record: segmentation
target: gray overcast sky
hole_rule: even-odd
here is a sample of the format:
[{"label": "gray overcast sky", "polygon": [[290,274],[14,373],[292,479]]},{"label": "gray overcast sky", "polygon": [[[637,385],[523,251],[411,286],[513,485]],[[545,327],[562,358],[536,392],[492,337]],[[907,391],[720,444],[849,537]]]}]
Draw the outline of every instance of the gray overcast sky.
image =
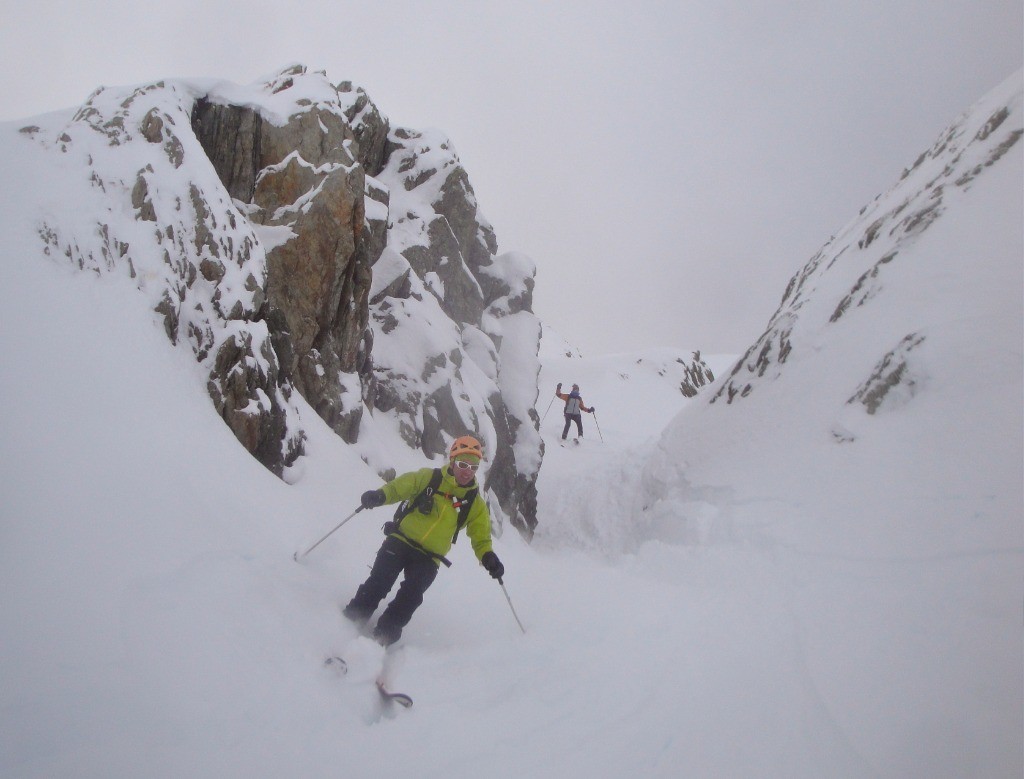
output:
[{"label": "gray overcast sky", "polygon": [[839,0],[764,2],[727,0],[488,2],[422,0],[267,2],[105,0],[95,8],[78,0],[0,0],[0,120],[13,120],[80,104],[98,86],[126,85],[173,77],[214,77],[247,84],[296,62],[363,86],[394,125],[439,128],[451,137],[504,250],[524,251],[539,265],[534,308],[543,320],[589,355],[667,345],[719,353],[739,353],[761,334],[790,277],[867,202],[891,184],[956,116],[1023,65],[1024,29],[1021,0]]}]

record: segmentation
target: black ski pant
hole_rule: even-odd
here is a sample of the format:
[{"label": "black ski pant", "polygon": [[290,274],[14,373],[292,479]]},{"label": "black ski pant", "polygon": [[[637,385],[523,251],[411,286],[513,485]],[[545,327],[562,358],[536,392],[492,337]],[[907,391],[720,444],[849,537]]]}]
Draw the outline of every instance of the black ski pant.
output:
[{"label": "black ski pant", "polygon": [[404,572],[404,577],[396,595],[379,618],[374,633],[377,638],[388,644],[397,641],[416,609],[421,605],[424,594],[437,576],[438,566],[432,558],[395,537],[389,535],[380,547],[370,573],[344,611],[349,618],[361,621],[368,620],[379,604],[389,593],[400,575]]},{"label": "black ski pant", "polygon": [[572,422],[575,422],[578,432],[578,437],[583,438],[582,419],[581,414],[565,414],[565,423],[561,438],[565,441]]}]

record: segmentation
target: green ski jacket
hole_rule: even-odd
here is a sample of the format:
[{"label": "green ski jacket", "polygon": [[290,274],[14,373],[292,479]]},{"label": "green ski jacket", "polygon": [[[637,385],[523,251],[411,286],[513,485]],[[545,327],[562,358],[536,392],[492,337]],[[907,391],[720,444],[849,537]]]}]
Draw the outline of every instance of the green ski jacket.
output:
[{"label": "green ski jacket", "polygon": [[[478,486],[475,481],[465,487],[459,487],[448,465],[442,469],[442,482],[432,497],[433,505],[429,514],[425,514],[415,508],[401,520],[400,532],[391,534],[403,541],[411,540],[429,552],[444,557],[451,548],[456,529],[461,501],[470,490]],[[381,488],[388,504],[414,499],[429,486],[434,468],[425,468],[398,476]],[[492,550],[489,512],[483,496],[478,494],[470,510],[465,529],[478,560],[487,552]]]}]

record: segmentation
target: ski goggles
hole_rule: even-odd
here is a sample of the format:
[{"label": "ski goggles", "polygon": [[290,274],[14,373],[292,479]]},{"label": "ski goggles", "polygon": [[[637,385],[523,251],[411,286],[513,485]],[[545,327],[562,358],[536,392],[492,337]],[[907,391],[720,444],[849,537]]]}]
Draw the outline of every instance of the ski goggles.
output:
[{"label": "ski goggles", "polygon": [[476,472],[480,465],[461,460],[455,460],[452,465],[456,470]]}]

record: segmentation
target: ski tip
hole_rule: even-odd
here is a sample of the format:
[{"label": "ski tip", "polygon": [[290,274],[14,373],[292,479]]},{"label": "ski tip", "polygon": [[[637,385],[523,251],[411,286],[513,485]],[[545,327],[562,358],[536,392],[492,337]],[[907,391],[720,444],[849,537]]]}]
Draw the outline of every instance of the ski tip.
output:
[{"label": "ski tip", "polygon": [[411,697],[403,693],[395,693],[387,690],[383,682],[378,681],[376,686],[380,694],[385,702],[392,702],[397,703],[405,708],[409,708],[413,706],[413,701]]},{"label": "ski tip", "polygon": [[332,670],[339,675],[343,675],[347,674],[348,668],[346,661],[340,657],[336,656],[329,656],[324,661],[324,667]]},{"label": "ski tip", "polygon": [[413,704],[411,697],[401,693],[391,693],[391,699],[405,708],[411,708]]}]

